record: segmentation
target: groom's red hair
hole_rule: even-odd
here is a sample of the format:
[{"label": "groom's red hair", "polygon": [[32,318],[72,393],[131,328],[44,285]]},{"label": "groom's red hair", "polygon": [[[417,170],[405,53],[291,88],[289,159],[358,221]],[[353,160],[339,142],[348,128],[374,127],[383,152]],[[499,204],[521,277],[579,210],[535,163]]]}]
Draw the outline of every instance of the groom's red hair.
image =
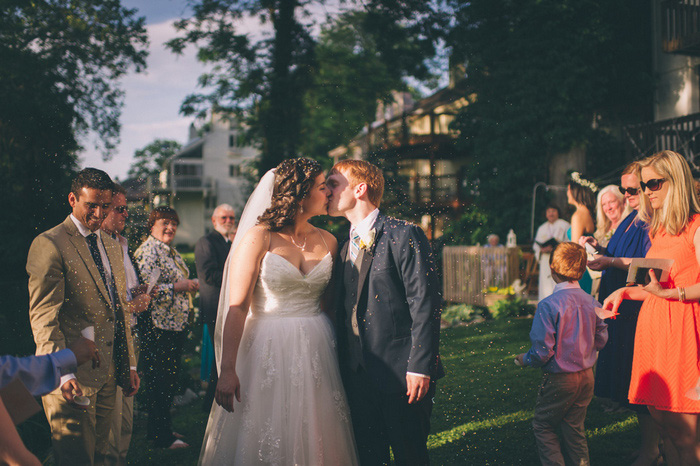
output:
[{"label": "groom's red hair", "polygon": [[331,174],[341,172],[346,176],[353,187],[360,183],[365,183],[367,187],[368,200],[378,208],[383,197],[384,185],[384,178],[381,170],[371,163],[364,160],[350,159],[346,159],[336,163],[331,170]]}]

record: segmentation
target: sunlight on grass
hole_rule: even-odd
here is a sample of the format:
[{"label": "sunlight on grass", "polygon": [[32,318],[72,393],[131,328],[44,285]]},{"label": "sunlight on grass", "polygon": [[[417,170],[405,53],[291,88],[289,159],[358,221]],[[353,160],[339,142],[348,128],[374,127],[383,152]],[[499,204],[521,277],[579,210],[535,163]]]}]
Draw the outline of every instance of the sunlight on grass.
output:
[{"label": "sunlight on grass", "polygon": [[635,416],[631,416],[626,419],[615,423],[609,424],[599,428],[587,429],[587,438],[602,437],[611,434],[629,431],[636,430],[638,424]]},{"label": "sunlight on grass", "polygon": [[430,435],[428,442],[429,449],[433,449],[455,441],[462,438],[468,433],[484,429],[491,429],[495,427],[500,427],[512,423],[522,421],[529,421],[534,411],[530,410],[528,411],[519,411],[517,412],[479,421],[475,421],[460,425],[448,430]]}]

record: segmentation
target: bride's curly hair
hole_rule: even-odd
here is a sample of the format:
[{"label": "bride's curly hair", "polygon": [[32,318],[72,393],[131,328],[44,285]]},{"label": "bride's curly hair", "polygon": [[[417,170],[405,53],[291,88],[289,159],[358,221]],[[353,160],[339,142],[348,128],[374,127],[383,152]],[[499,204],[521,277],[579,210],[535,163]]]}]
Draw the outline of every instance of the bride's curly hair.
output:
[{"label": "bride's curly hair", "polygon": [[279,231],[286,226],[293,225],[295,219],[301,208],[301,203],[308,195],[318,176],[324,172],[318,161],[307,158],[295,158],[283,161],[275,170],[275,177],[271,205],[258,219],[258,223],[268,225],[271,231]]}]

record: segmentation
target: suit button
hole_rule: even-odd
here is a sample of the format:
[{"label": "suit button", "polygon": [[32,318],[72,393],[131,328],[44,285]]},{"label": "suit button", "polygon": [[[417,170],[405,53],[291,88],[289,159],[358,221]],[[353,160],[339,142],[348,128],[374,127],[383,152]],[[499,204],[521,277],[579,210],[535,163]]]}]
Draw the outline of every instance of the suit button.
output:
[{"label": "suit button", "polygon": [[109,347],[111,347],[113,343],[112,341],[108,341],[107,343],[106,341],[106,346]]}]

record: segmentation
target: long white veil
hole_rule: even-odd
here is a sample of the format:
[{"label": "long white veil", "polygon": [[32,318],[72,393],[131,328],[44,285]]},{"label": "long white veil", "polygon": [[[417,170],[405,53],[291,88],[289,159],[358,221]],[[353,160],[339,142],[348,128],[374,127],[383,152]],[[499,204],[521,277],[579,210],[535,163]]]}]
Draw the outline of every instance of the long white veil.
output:
[{"label": "long white veil", "polygon": [[229,308],[229,290],[231,286],[229,282],[229,274],[232,258],[237,247],[249,229],[256,225],[258,219],[271,204],[275,175],[275,170],[271,169],[261,179],[248,200],[239,221],[238,228],[225,264],[219,301],[218,304],[214,343],[217,368],[219,374],[221,371],[221,359],[224,334],[223,336],[224,326]]}]

